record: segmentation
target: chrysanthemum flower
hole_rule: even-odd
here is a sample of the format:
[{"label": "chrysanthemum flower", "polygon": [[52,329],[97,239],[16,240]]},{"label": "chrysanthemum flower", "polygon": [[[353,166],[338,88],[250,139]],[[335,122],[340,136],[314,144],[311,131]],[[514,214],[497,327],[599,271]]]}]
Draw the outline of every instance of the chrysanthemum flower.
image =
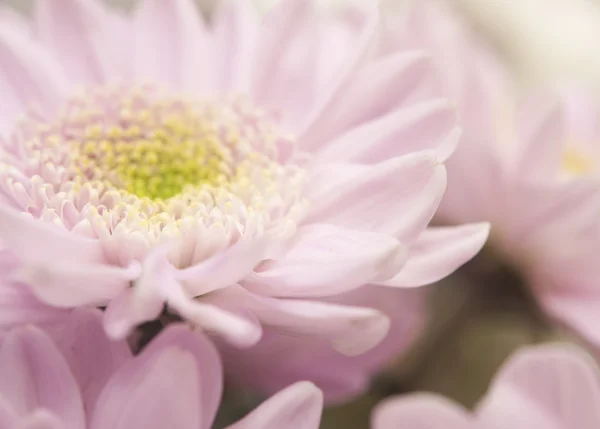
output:
[{"label": "chrysanthemum flower", "polygon": [[411,36],[392,30],[386,49],[406,45],[430,47],[438,66],[446,75],[444,81],[447,92],[456,98],[463,129],[463,137],[457,151],[447,163],[449,185],[437,215],[446,222],[457,223],[488,220],[493,225],[489,245],[500,259],[522,274],[541,305],[552,315],[569,324],[597,346],[600,342],[597,313],[600,297],[597,292],[600,279],[599,267],[595,256],[599,247],[598,222],[600,215],[600,184],[597,170],[600,110],[587,100],[563,89],[539,90],[517,95],[508,75],[485,48],[479,45],[441,2],[416,2],[408,25],[420,30],[410,32]]},{"label": "chrysanthemum flower", "polygon": [[520,350],[500,369],[487,394],[472,413],[442,397],[430,394],[423,394],[389,399],[376,408],[372,421],[372,429],[390,429],[400,427],[412,428],[445,429],[501,429],[535,427],[558,429],[580,428],[585,429],[597,428],[600,424],[600,385],[597,367],[592,359],[576,349],[558,345],[543,345]]},{"label": "chrysanthemum flower", "polygon": [[3,144],[0,183],[0,241],[19,263],[10,278],[29,288],[44,304],[64,308],[87,306],[106,307],[105,325],[112,338],[123,338],[136,324],[159,317],[164,307],[203,329],[217,333],[236,345],[248,346],[259,340],[262,325],[326,339],[345,353],[359,353],[379,342],[388,330],[387,317],[378,310],[307,300],[342,293],[370,283],[401,287],[419,286],[444,276],[478,252],[487,235],[487,225],[451,230],[426,230],[446,186],[443,161],[452,151],[459,135],[451,103],[429,95],[431,67],[422,52],[402,52],[374,62],[368,59],[378,16],[353,10],[323,15],[307,0],[283,0],[260,25],[249,2],[223,2],[211,26],[205,26],[189,0],[144,0],[130,17],[119,16],[91,0],[40,1],[32,24],[9,19],[0,26],[0,73]]},{"label": "chrysanthemum flower", "polygon": [[[69,318],[66,328],[58,330],[59,334],[50,334],[32,326],[18,328],[10,332],[0,344],[0,426],[4,429],[26,428],[31,429],[131,429],[136,428],[159,429],[169,428],[188,429],[210,429],[220,403],[222,388],[222,372],[217,352],[210,341],[180,325],[172,325],[155,338],[141,354],[132,358],[126,343],[109,341],[104,332],[97,311],[76,310]],[[321,392],[311,383],[305,382],[293,385],[275,395],[230,428],[241,429],[318,429],[323,401]]]}]

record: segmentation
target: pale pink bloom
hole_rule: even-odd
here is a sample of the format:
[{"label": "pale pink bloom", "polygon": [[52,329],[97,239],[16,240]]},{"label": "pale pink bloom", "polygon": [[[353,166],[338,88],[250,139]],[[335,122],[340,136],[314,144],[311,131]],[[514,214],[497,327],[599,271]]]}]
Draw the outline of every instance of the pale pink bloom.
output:
[{"label": "pale pink bloom", "polygon": [[374,410],[371,429],[511,429],[520,428],[569,429],[597,429],[600,425],[600,380],[597,367],[593,360],[582,352],[567,345],[545,345],[526,348],[515,353],[499,371],[486,395],[472,413],[442,397],[431,394],[418,394],[386,400]]},{"label": "pale pink bloom", "polygon": [[[201,335],[191,332],[183,325],[173,325],[167,328],[137,356],[133,358],[125,342],[113,342],[106,337],[97,311],[74,311],[65,327],[49,334],[31,326],[18,328],[10,332],[0,344],[0,426],[4,429],[124,429],[145,428],[210,429],[220,403],[222,388],[222,375],[219,357],[212,343]],[[302,382],[291,386],[272,397],[229,429],[318,429],[323,403],[321,392],[309,382]]]},{"label": "pale pink bloom", "polygon": [[[441,279],[474,255],[487,237],[487,224],[449,229],[425,229],[440,201],[447,181],[443,162],[454,149],[459,133],[451,103],[432,94],[433,68],[421,51],[403,51],[372,62],[370,55],[378,20],[375,6],[324,14],[308,0],[282,0],[260,24],[250,1],[223,1],[211,26],[205,26],[190,0],[145,0],[130,17],[120,15],[91,0],[40,1],[32,23],[13,21],[0,25],[0,78],[2,131],[6,134],[0,167],[0,241],[20,262],[10,278],[27,285],[38,299],[54,307],[106,306],[105,327],[112,338],[123,338],[136,324],[159,317],[165,307],[201,328],[218,334],[240,347],[258,342],[264,326],[331,341],[340,352],[357,354],[377,344],[388,332],[388,317],[378,310],[309,299],[341,294],[369,283],[412,288]],[[35,111],[24,110],[33,102]]]},{"label": "pale pink bloom", "polygon": [[448,162],[448,188],[438,212],[440,220],[447,223],[490,221],[493,226],[489,246],[507,262],[524,275],[541,305],[552,315],[566,322],[595,344],[600,346],[600,320],[597,309],[600,304],[600,268],[596,256],[600,247],[597,224],[600,217],[600,184],[598,180],[600,129],[598,125],[598,107],[567,90],[533,90],[524,95],[517,95],[505,70],[495,61],[490,51],[465,29],[442,1],[414,2],[412,14],[406,18],[409,31],[391,29],[385,49],[401,46],[427,46],[441,70],[446,91],[456,99],[463,130],[462,144]]}]

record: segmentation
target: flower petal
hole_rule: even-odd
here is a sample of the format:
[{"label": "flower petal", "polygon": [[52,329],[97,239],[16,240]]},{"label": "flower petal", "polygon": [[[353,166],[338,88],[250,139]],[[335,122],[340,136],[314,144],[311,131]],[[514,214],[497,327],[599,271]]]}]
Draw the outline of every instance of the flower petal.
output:
[{"label": "flower petal", "polygon": [[55,344],[61,351],[79,385],[86,410],[93,410],[97,399],[100,392],[112,374],[133,356],[126,341],[112,341],[107,337],[102,324],[102,312],[95,309],[78,309],[71,312],[69,316],[49,330]]},{"label": "flower petal", "polygon": [[490,225],[485,223],[453,227],[427,228],[410,249],[408,261],[399,274],[393,278],[377,284],[389,286],[404,287],[416,287],[433,283],[447,276],[478,253],[485,243],[489,235]]},{"label": "flower petal", "polygon": [[68,88],[68,83],[59,66],[50,56],[27,35],[13,29],[9,26],[0,26],[0,92],[2,96],[2,103],[0,103],[0,131],[6,130],[9,125],[33,103],[45,112],[52,112]]},{"label": "flower petal", "polygon": [[44,410],[39,410],[30,415],[23,419],[19,424],[14,426],[13,429],[70,429],[64,422],[59,419],[54,415]]},{"label": "flower petal", "polygon": [[117,16],[111,16],[101,3],[93,0],[67,0],[59,2],[42,1],[35,4],[35,35],[43,44],[49,48],[62,65],[69,77],[79,83],[86,84],[103,84],[111,77],[122,75],[124,68],[122,62],[129,57],[118,51],[119,47],[128,45],[122,38],[122,32],[115,31]]},{"label": "flower petal", "polygon": [[551,427],[596,428],[600,423],[600,385],[597,375],[597,368],[592,359],[572,346],[544,345],[525,349],[516,353],[498,373],[489,392],[477,409],[478,421],[481,427],[486,427],[486,422],[503,427]]},{"label": "flower petal", "polygon": [[438,163],[434,153],[424,151],[396,158],[374,165],[344,164],[326,164],[316,167],[308,181],[306,193],[311,202],[311,207],[306,222],[321,222],[338,224],[349,228],[386,233],[409,243],[415,239],[430,221],[441,200],[446,185],[444,165]]},{"label": "flower petal", "polygon": [[387,159],[423,150],[435,150],[440,162],[445,161],[453,152],[458,142],[460,135],[460,130],[457,124],[456,113],[452,105],[448,100],[439,99],[424,101],[408,106],[397,109],[388,114],[352,129],[326,145],[318,153],[318,161],[323,162],[338,162],[343,161],[369,163],[378,163]]},{"label": "flower petal", "polygon": [[381,341],[387,333],[389,328],[389,320],[386,315],[374,309],[342,305],[324,302],[293,299],[280,299],[266,297],[254,294],[240,287],[232,287],[215,292],[212,296],[213,301],[216,305],[221,300],[229,302],[238,300],[260,320],[263,324],[284,332],[322,338],[330,341],[335,348],[343,354],[352,355],[360,354],[373,347]]},{"label": "flower petal", "polygon": [[32,327],[24,327],[11,332],[2,342],[0,349],[0,393],[7,399],[18,414],[23,415],[34,412],[37,408],[43,408],[53,413],[63,421],[66,427],[77,429],[85,429],[85,419],[83,406],[77,384],[64,358],[51,341],[42,331]]},{"label": "flower petal", "polygon": [[330,141],[344,132],[379,117],[386,115],[402,105],[417,101],[419,92],[429,92],[432,67],[430,63],[421,52],[402,52],[373,62],[354,74],[331,99],[299,141],[300,149],[311,152],[317,152]]},{"label": "flower petal", "polygon": [[218,76],[221,90],[247,93],[250,87],[251,69],[254,61],[255,47],[257,41],[260,24],[256,7],[251,2],[231,0],[226,0],[219,3],[214,14],[214,41],[220,62]]},{"label": "flower petal", "polygon": [[393,429],[403,427],[413,429],[471,429],[471,418],[465,410],[441,396],[430,394],[415,394],[410,396],[389,399],[378,405],[372,414],[371,425],[372,429]]},{"label": "flower petal", "polygon": [[235,284],[250,274],[259,263],[269,257],[271,242],[266,236],[257,240],[242,239],[235,244],[197,264],[183,269],[178,270],[174,273],[174,277],[185,285],[186,290],[193,296],[199,296],[215,290]]},{"label": "flower petal", "polygon": [[[196,325],[200,328],[209,332],[213,332],[225,338],[227,341],[240,347],[248,347],[253,345],[259,340],[262,333],[261,327],[255,321],[241,315],[237,312],[228,311],[204,302],[207,301],[206,296],[202,301],[192,299],[179,283],[174,280],[170,282],[161,284],[163,290],[163,294],[169,306],[185,319]],[[217,290],[210,295],[218,294]]]},{"label": "flower petal", "polygon": [[408,250],[395,239],[382,234],[349,230],[331,225],[312,224],[301,228],[297,233],[287,253],[280,259],[268,263],[244,280],[243,284],[248,290],[265,295],[287,297],[304,297],[327,296],[343,292],[373,281],[381,277],[385,278],[398,272],[406,260]]},{"label": "flower petal", "polygon": [[191,332],[181,325],[173,325],[161,333],[138,357],[121,367],[108,382],[100,396],[92,418],[91,429],[102,429],[106,428],[125,429],[138,426],[150,429],[173,427],[184,429],[196,429],[211,426],[221,394],[222,374],[218,354],[210,342],[201,336]]},{"label": "flower petal", "polygon": [[519,143],[516,169],[515,174],[520,177],[543,180],[548,177],[552,177],[558,172],[564,140],[566,141],[566,128],[562,108],[557,97],[547,94],[534,94],[519,104],[516,114]]},{"label": "flower petal", "polygon": [[231,425],[226,429],[252,429],[256,428],[267,429],[319,429],[323,406],[323,394],[314,384],[307,382],[299,382],[281,391],[266,401],[237,423]]},{"label": "flower petal", "polygon": [[135,34],[134,39],[134,75],[138,78],[166,84],[171,84],[174,89],[187,91],[198,94],[207,93],[214,85],[213,67],[206,67],[206,61],[210,61],[210,41],[204,27],[201,15],[191,0],[174,0],[166,2],[162,0],[148,0],[141,3],[134,17]]}]

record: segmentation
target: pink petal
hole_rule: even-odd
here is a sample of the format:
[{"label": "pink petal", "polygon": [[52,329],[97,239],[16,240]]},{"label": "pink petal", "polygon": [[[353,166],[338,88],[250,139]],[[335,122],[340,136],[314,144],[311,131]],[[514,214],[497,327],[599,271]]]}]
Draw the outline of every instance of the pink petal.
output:
[{"label": "pink petal", "polygon": [[125,268],[107,265],[78,265],[73,261],[63,261],[63,263],[71,262],[69,265],[62,265],[57,264],[52,266],[28,264],[17,270],[13,278],[28,285],[37,298],[48,304],[64,308],[88,305],[97,306],[105,305],[112,299],[118,296],[132,281],[140,276],[141,272],[140,265],[136,262]]},{"label": "pink petal", "polygon": [[451,103],[445,99],[423,101],[419,103],[397,109],[388,114],[352,129],[326,145],[319,151],[318,158],[320,162],[332,162],[347,161],[352,162],[375,163],[381,162],[387,159],[423,150],[432,150],[436,151],[438,159],[443,162],[451,155],[457,145],[460,134],[460,130],[457,124],[456,113]]},{"label": "pink petal", "polygon": [[11,332],[3,341],[0,348],[0,392],[10,403],[20,416],[34,411],[39,408],[43,408],[53,413],[62,420],[69,429],[85,429],[85,419],[83,406],[77,384],[64,358],[45,334],[36,328],[26,327]]},{"label": "pink petal", "polygon": [[533,427],[594,429],[600,424],[600,386],[597,374],[598,370],[592,359],[572,346],[546,345],[525,349],[515,354],[497,375],[487,396],[477,408],[478,420],[484,428],[486,421],[502,427]]},{"label": "pink petal", "polygon": [[387,334],[389,327],[389,319],[382,313],[373,309],[322,302],[291,299],[278,299],[265,297],[251,293],[240,287],[232,287],[214,293],[213,301],[218,304],[219,299],[226,301],[240,301],[248,309],[264,324],[280,331],[296,334],[318,337],[330,341],[335,348],[343,354],[354,355],[362,353],[378,344]]},{"label": "pink petal", "polygon": [[202,21],[201,15],[191,0],[174,0],[166,2],[162,0],[149,0],[142,2],[135,14],[134,23],[135,32],[134,41],[134,74],[139,79],[170,84],[174,89],[188,91],[193,94],[204,93],[210,90],[214,84],[214,78],[211,74],[213,69],[206,63],[211,61],[210,42]]},{"label": "pink petal", "polygon": [[122,75],[124,67],[122,63],[127,57],[117,49],[127,43],[122,38],[123,34],[115,31],[117,16],[111,16],[101,3],[94,0],[66,0],[59,2],[42,1],[36,3],[35,36],[51,50],[71,79],[83,84],[102,84],[111,77]]},{"label": "pink petal", "polygon": [[15,327],[26,324],[47,324],[60,319],[65,315],[66,310],[56,308],[43,303],[33,295],[27,286],[20,284],[12,284],[0,275],[0,334]]},{"label": "pink petal", "polygon": [[424,151],[389,160],[375,165],[347,164],[328,164],[316,167],[312,173],[305,191],[312,204],[306,222],[321,222],[338,224],[346,227],[387,233],[409,243],[416,238],[429,222],[439,204],[446,185],[444,166],[438,163],[434,153]]},{"label": "pink petal", "polygon": [[19,32],[25,36],[30,37],[32,32],[30,20],[26,18],[23,14],[18,12],[11,7],[2,5],[4,6],[0,6],[0,26],[5,27],[9,27],[13,31]]},{"label": "pink petal", "polygon": [[519,135],[520,143],[515,175],[542,180],[548,177],[552,177],[558,172],[563,148],[563,144],[566,139],[566,129],[561,106],[556,98],[552,96],[542,96],[535,94],[520,104],[516,115],[517,121],[517,131]]},{"label": "pink petal", "polygon": [[0,394],[0,427],[5,428],[14,428],[20,420],[19,416],[14,408],[7,398]]},{"label": "pink petal", "polygon": [[329,225],[312,224],[301,228],[296,234],[289,250],[283,257],[261,268],[244,281],[244,287],[254,292],[271,296],[294,297],[325,296],[340,293],[370,282],[378,278],[393,275],[403,266],[407,255],[406,248],[395,239],[382,234],[349,230]]},{"label": "pink petal", "polygon": [[319,34],[321,25],[318,14],[310,0],[284,0],[274,7],[265,18],[260,33],[256,65],[253,76],[252,93],[256,101],[261,105],[284,114],[284,120],[295,129],[301,128],[306,119],[308,113],[313,107],[319,94],[318,80],[320,39]]},{"label": "pink petal", "polygon": [[348,80],[340,91],[335,94],[299,142],[301,148],[306,151],[317,152],[333,139],[348,130],[387,114],[391,112],[400,106],[417,100],[419,93],[430,87],[431,65],[422,53],[416,52],[402,53],[372,62],[359,71]]},{"label": "pink petal", "polygon": [[236,424],[230,426],[226,429],[253,429],[257,428],[264,429],[319,429],[323,405],[323,396],[321,391],[310,382],[301,382],[293,385],[275,395],[266,401]]},{"label": "pink petal", "polygon": [[112,374],[133,356],[126,341],[112,341],[107,337],[102,324],[102,312],[94,309],[79,309],[74,311],[60,323],[55,325],[50,331],[55,344],[60,349],[79,385],[86,410],[93,410],[100,392]]},{"label": "pink petal", "polygon": [[55,259],[58,261],[65,260],[82,263],[104,263],[105,259],[102,248],[98,240],[77,236],[55,225],[37,220],[25,213],[21,213],[7,207],[0,206],[0,238],[5,248],[10,249],[21,261],[42,262]]},{"label": "pink petal", "polygon": [[218,4],[214,16],[213,32],[216,51],[220,61],[218,76],[222,90],[227,91],[248,92],[250,87],[251,69],[254,61],[255,47],[260,26],[258,14],[256,8],[251,2],[230,0],[226,0]]},{"label": "pink petal", "polygon": [[54,415],[44,410],[39,410],[31,415],[25,418],[17,425],[13,426],[13,429],[71,429],[64,422],[59,419]]},{"label": "pink petal", "polygon": [[255,321],[236,311],[231,311],[227,308],[223,309],[206,302],[208,297],[216,295],[218,290],[200,300],[194,300],[179,283],[173,280],[167,283],[161,284],[163,295],[170,308],[187,320],[206,331],[215,333],[223,337],[229,342],[240,347],[248,347],[253,345],[259,340],[263,330]]},{"label": "pink petal", "polygon": [[193,296],[199,296],[215,290],[235,284],[250,274],[259,263],[270,257],[271,242],[266,236],[257,240],[249,239],[242,239],[235,244],[197,264],[183,269],[178,270],[174,273],[174,277],[185,285],[186,290]]},{"label": "pink petal", "polygon": [[594,227],[600,214],[600,189],[595,179],[586,179],[557,183],[538,183],[522,182],[515,185],[511,194],[510,207],[516,209],[512,218],[511,233],[515,240],[529,240],[533,242],[541,240],[546,240],[557,235],[565,237],[576,234],[582,229]]},{"label": "pink petal", "polygon": [[59,307],[71,307],[90,304],[95,305],[105,304],[108,300],[115,297],[134,279],[140,276],[140,266],[135,262],[124,268],[107,264],[100,241],[77,236],[54,225],[33,219],[26,214],[17,212],[7,207],[0,207],[0,238],[5,246],[20,259],[20,264],[12,277],[27,284],[41,301]]},{"label": "pink petal", "polygon": [[478,253],[485,243],[489,235],[490,225],[484,222],[483,224],[474,224],[455,227],[429,228],[425,230],[410,249],[408,261],[399,274],[391,279],[378,283],[386,286],[407,287],[415,287],[434,283],[450,274]]},{"label": "pink petal", "polygon": [[[465,410],[443,397],[431,394],[416,394],[409,396],[389,399],[377,406],[372,415],[371,429],[394,429],[398,428],[423,429],[468,429],[472,427],[471,418]],[[486,429],[484,425],[477,428]]]},{"label": "pink petal", "polygon": [[210,428],[221,396],[222,372],[218,355],[213,345],[199,334],[194,334],[181,325],[171,325],[156,338],[138,357],[122,366],[111,378],[98,399],[97,406],[92,419],[91,429],[129,429],[137,426],[152,429],[163,429],[167,427],[176,427],[182,429]]},{"label": "pink petal", "polygon": [[28,35],[15,31],[9,26],[0,26],[0,90],[3,100],[0,104],[0,131],[5,130],[29,105],[34,104],[46,112],[54,113],[55,108],[68,88],[68,84],[58,65],[40,46],[36,45]]}]

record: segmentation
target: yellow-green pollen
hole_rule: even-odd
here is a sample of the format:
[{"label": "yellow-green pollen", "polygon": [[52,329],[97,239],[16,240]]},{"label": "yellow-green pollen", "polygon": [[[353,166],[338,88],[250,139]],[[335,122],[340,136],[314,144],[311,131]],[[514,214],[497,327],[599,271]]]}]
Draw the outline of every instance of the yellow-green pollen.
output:
[{"label": "yellow-green pollen", "polygon": [[566,149],[563,153],[561,166],[563,171],[567,174],[577,176],[592,173],[595,169],[595,164],[589,155],[582,150],[571,146]]},{"label": "yellow-green pollen", "polygon": [[[214,123],[209,121],[211,113],[209,108],[183,104],[173,100],[162,100],[155,104],[134,109],[136,102],[134,94],[121,99],[111,109],[113,126],[105,127],[102,123],[88,123],[82,133],[70,142],[76,165],[76,173],[90,179],[104,181],[137,196],[157,200],[167,199],[181,193],[186,186],[216,185],[226,180],[231,173],[228,169],[230,153],[222,142],[221,129]],[[235,144],[236,135],[229,135],[229,143]],[[93,111],[86,113],[93,118]],[[99,122],[104,119],[99,115]]]}]

